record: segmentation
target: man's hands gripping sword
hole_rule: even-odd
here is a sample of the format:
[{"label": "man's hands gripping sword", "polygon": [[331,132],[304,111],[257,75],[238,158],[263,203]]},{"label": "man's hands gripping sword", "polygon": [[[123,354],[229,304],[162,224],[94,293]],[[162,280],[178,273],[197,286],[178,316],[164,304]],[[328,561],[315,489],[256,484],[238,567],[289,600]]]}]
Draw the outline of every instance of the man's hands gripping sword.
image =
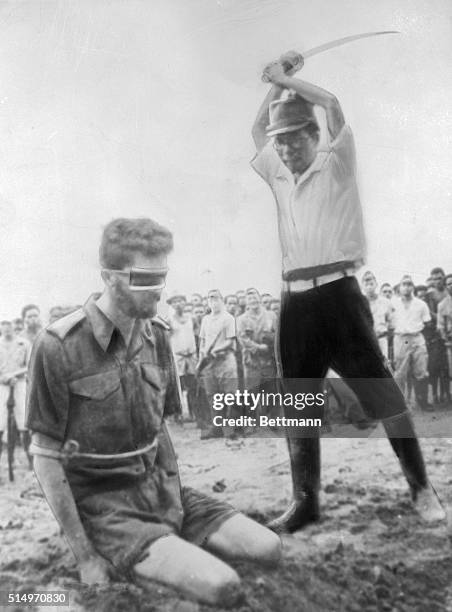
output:
[{"label": "man's hands gripping sword", "polygon": [[302,55],[294,51],[289,51],[281,55],[278,60],[269,63],[264,69],[262,76],[262,80],[265,82],[270,82],[280,86],[285,77],[292,76],[302,68],[304,64],[304,61]]}]

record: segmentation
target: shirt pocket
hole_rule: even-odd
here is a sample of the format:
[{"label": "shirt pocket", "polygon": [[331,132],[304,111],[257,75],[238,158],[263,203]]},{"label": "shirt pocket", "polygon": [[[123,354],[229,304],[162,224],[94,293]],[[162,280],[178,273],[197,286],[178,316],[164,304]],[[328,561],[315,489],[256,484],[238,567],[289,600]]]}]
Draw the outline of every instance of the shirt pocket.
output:
[{"label": "shirt pocket", "polygon": [[66,438],[76,440],[80,445],[80,451],[107,454],[133,450],[131,425],[128,405],[122,389],[119,370],[115,369],[83,377],[73,380],[68,383],[70,394],[70,410]]},{"label": "shirt pocket", "polygon": [[75,395],[96,401],[101,401],[106,399],[118,390],[120,386],[120,382],[119,373],[116,371],[109,371],[89,376],[74,380],[69,383],[69,390]]}]

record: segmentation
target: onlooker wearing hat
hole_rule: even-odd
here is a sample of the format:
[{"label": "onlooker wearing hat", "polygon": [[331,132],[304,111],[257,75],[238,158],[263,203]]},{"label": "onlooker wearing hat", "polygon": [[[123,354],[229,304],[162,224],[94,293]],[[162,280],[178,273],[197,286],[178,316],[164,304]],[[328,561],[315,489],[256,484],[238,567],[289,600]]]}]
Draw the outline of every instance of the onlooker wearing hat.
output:
[{"label": "onlooker wearing hat", "polygon": [[182,294],[174,291],[167,300],[173,311],[168,318],[168,322],[170,326],[170,340],[175,359],[176,368],[178,373],[182,391],[186,392],[188,408],[189,413],[192,418],[196,417],[197,423],[201,427],[200,415],[197,414],[196,397],[196,382],[195,378],[196,360],[196,345],[191,314],[185,312],[186,303],[186,297]]},{"label": "onlooker wearing hat", "polygon": [[[317,393],[321,391],[323,379],[330,365],[349,383],[370,419],[381,419],[409,483],[413,499],[419,512],[428,520],[443,518],[444,512],[428,480],[422,455],[404,399],[387,366],[374,333],[369,306],[353,274],[365,258],[366,248],[361,207],[357,186],[354,142],[337,98],[326,90],[291,76],[304,64],[300,55],[291,52],[266,67],[264,75],[273,85],[258,113],[252,133],[258,151],[252,166],[270,186],[277,204],[279,233],[282,250],[284,287],[280,318],[279,341],[282,373],[289,392],[293,379],[299,379],[296,391]],[[289,438],[294,501],[283,515],[270,524],[276,530],[294,531],[319,518],[320,454],[319,432],[310,427],[303,437]],[[326,115],[329,140],[320,148],[319,128],[314,111],[314,104],[322,107]]]},{"label": "onlooker wearing hat", "polygon": [[414,379],[414,385],[416,398],[422,410],[431,410],[431,406],[428,402],[428,356],[426,344],[423,332],[425,326],[431,322],[430,312],[425,302],[414,296],[414,284],[410,276],[405,275],[400,282],[400,297],[393,300],[394,310],[393,318],[395,338],[394,336],[395,378],[403,392],[405,389],[408,375],[410,371]]}]

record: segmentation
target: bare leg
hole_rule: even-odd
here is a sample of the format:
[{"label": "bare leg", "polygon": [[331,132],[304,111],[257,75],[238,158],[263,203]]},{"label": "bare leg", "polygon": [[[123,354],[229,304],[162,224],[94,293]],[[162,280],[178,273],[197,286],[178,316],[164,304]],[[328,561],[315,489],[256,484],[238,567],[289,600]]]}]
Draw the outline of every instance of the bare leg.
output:
[{"label": "bare leg", "polygon": [[156,581],[175,588],[187,596],[209,604],[229,607],[237,603],[241,596],[240,580],[236,572],[224,562],[198,547],[176,536],[170,535],[159,539],[148,548],[149,556],[134,567],[135,576],[138,584],[145,588],[149,586],[149,581]]},{"label": "bare leg", "polygon": [[238,559],[255,561],[267,565],[275,565],[281,558],[281,542],[279,537],[273,532],[242,514],[236,514],[224,522],[207,540],[205,548],[228,560]]}]

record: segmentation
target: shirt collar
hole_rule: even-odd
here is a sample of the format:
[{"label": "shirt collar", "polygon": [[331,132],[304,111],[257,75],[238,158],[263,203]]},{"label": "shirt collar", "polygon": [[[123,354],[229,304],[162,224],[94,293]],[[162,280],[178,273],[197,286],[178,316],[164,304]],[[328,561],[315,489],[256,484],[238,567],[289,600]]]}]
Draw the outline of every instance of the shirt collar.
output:
[{"label": "shirt collar", "polygon": [[92,295],[91,295],[83,307],[83,309],[91,325],[94,337],[103,350],[107,352],[115,326],[105,314],[100,310],[96,304],[96,300],[101,296],[97,293]]},{"label": "shirt collar", "polygon": [[[95,293],[89,297],[83,308],[84,311],[91,325],[94,337],[102,349],[106,352],[110,344],[113,332],[117,328],[113,323],[100,309],[96,304],[96,300],[100,297],[100,293]],[[151,321],[141,322],[140,329],[135,329],[132,335],[131,342],[128,348],[128,352],[131,357],[141,350],[143,343],[142,336],[152,343],[154,343],[154,338]]]},{"label": "shirt collar", "polygon": [[[328,155],[328,152],[322,150],[317,152],[317,154],[313,162],[298,179],[295,185],[299,185],[304,182],[314,173],[320,171]],[[289,177],[295,182],[294,176],[281,160],[276,177],[278,179],[288,179]]]}]

